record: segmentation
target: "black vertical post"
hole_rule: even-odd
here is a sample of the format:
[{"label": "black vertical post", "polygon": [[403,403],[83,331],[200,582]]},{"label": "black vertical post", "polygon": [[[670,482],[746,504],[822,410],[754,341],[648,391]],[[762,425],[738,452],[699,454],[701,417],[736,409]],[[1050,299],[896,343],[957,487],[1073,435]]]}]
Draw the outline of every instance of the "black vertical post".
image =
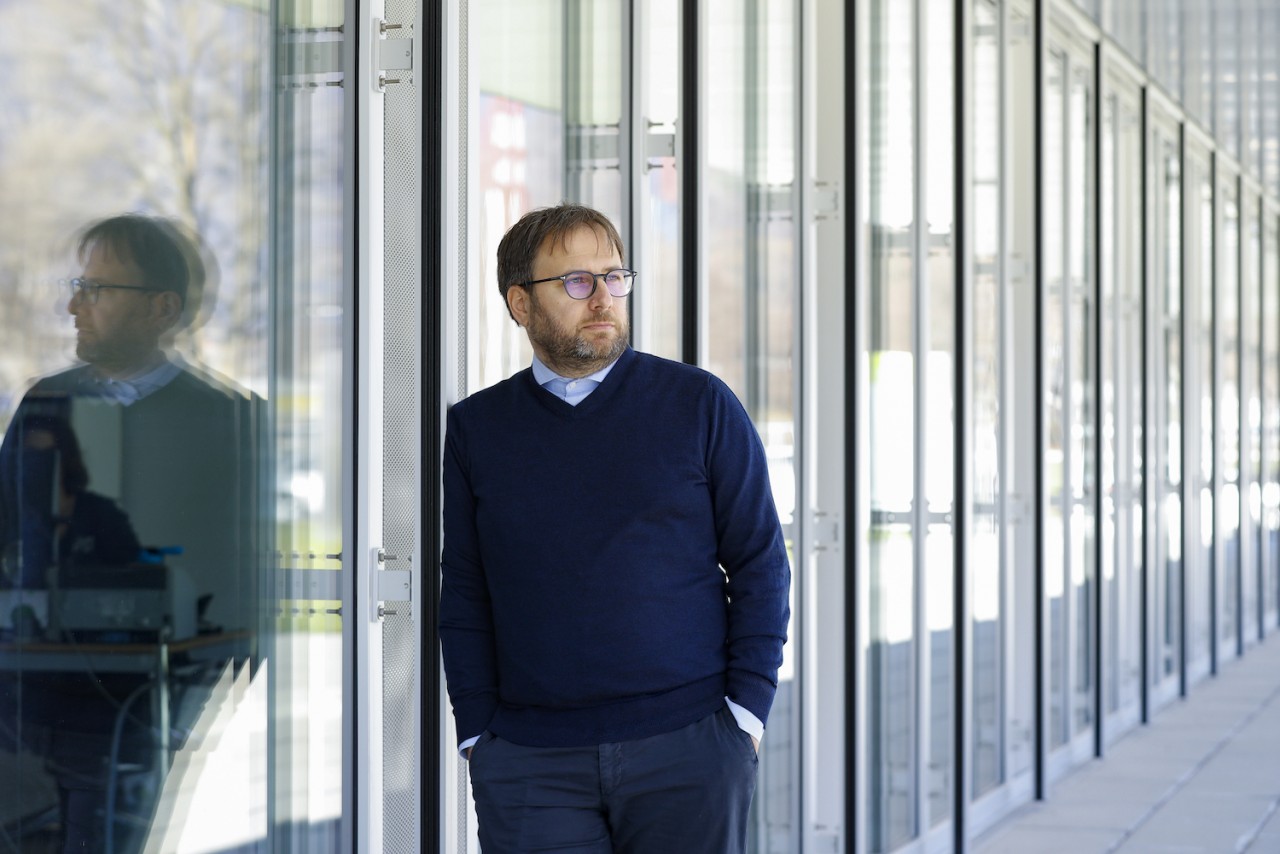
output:
[{"label": "black vertical post", "polygon": [[[844,219],[845,270],[844,328],[845,332],[844,411],[845,435],[850,438],[845,447],[844,506],[849,530],[854,533],[862,512],[858,500],[859,463],[856,438],[860,429],[858,398],[858,297],[859,267],[864,249],[860,232],[861,211],[857,202],[861,191],[857,147],[860,139],[859,98],[857,4],[847,3],[844,7],[843,33],[844,53],[844,103],[843,130],[845,142],[844,179],[847,189]],[[856,852],[860,817],[857,767],[859,761],[857,733],[859,663],[858,576],[858,549],[851,546],[844,549],[845,563],[844,592],[845,638],[844,710],[845,850]]]},{"label": "black vertical post", "polygon": [[1044,345],[1043,322],[1045,307],[1044,281],[1045,255],[1043,244],[1046,238],[1044,154],[1045,142],[1045,57],[1048,5],[1046,0],[1035,0],[1033,13],[1034,121],[1034,211],[1036,242],[1034,257],[1035,306],[1034,329],[1034,383],[1035,499],[1035,578],[1034,582],[1035,612],[1034,638],[1035,732],[1035,798],[1042,801],[1048,797],[1047,769],[1048,715],[1048,677],[1046,633],[1048,628],[1046,590],[1043,567],[1045,515],[1043,499],[1045,483],[1043,454],[1045,433],[1044,412]]},{"label": "black vertical post", "polygon": [[953,7],[953,206],[952,228],[954,319],[953,400],[955,451],[953,455],[953,685],[954,689],[952,745],[953,767],[953,852],[964,854],[969,851],[969,725],[972,713],[969,598],[968,533],[970,521],[968,496],[969,402],[968,366],[971,361],[968,314],[970,293],[968,197],[970,189],[971,135],[968,94],[971,81],[971,0],[955,0]]},{"label": "black vertical post", "polygon": [[1088,144],[1092,146],[1094,170],[1089,180],[1094,212],[1091,237],[1093,245],[1092,262],[1093,281],[1085,305],[1091,301],[1096,307],[1088,321],[1093,334],[1092,369],[1086,376],[1086,381],[1092,381],[1094,395],[1092,444],[1094,477],[1091,500],[1094,518],[1093,553],[1093,589],[1092,654],[1090,663],[1093,673],[1094,756],[1102,757],[1105,751],[1103,683],[1104,645],[1107,641],[1103,609],[1106,603],[1102,572],[1104,556],[1102,484],[1104,473],[1101,449],[1104,418],[1103,379],[1104,323],[1103,314],[1111,307],[1103,303],[1102,277],[1105,273],[1104,264],[1111,259],[1103,259],[1103,206],[1102,180],[1104,165],[1102,161],[1104,62],[1102,44],[1094,44],[1093,65],[1093,97],[1090,110],[1093,132]]},{"label": "black vertical post", "polygon": [[700,114],[699,91],[699,7],[701,0],[683,0],[681,20],[681,61],[680,149],[681,223],[681,266],[682,272],[681,353],[684,363],[697,364],[700,346],[699,335],[700,289],[699,260],[700,249],[699,216],[699,136]]},{"label": "black vertical post", "polygon": [[423,565],[431,568],[429,595],[419,596],[427,605],[422,634],[420,702],[422,724],[421,755],[422,781],[421,798],[422,848],[429,851],[441,837],[443,822],[440,812],[443,797],[438,770],[443,766],[439,738],[444,728],[440,713],[442,688],[439,671],[440,651],[438,616],[440,580],[440,491],[443,438],[439,416],[442,399],[442,276],[440,250],[444,238],[443,193],[444,31],[442,3],[419,2],[422,69],[419,73],[422,117],[420,244],[422,253],[421,274],[421,385],[420,392],[421,432],[419,454],[422,461],[421,550]]}]

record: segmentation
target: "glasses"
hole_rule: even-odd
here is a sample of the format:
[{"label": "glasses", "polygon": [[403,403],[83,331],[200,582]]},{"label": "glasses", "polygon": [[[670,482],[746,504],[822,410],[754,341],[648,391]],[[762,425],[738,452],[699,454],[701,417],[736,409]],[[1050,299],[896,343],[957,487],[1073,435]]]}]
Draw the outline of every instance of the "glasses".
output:
[{"label": "glasses", "polygon": [[158,292],[159,289],[150,287],[102,283],[80,277],[76,277],[68,280],[63,280],[63,284],[69,288],[71,299],[79,298],[87,304],[96,304],[102,289],[113,289]]},{"label": "glasses", "polygon": [[588,299],[595,291],[597,286],[597,280],[603,278],[608,293],[614,297],[626,297],[631,291],[638,271],[620,268],[602,273],[593,274],[585,271],[572,271],[562,275],[522,283],[518,286],[525,287],[555,280],[561,281],[568,296],[576,300]]}]

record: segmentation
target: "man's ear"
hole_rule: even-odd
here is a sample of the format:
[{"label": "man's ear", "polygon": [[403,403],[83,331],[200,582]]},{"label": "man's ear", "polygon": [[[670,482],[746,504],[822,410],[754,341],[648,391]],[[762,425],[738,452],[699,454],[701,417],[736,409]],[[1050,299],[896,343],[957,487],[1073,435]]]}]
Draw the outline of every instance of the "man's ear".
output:
[{"label": "man's ear", "polygon": [[152,309],[156,320],[165,330],[179,322],[183,309],[183,303],[181,297],[174,291],[162,291],[154,296],[152,303]]},{"label": "man's ear", "polygon": [[509,310],[518,326],[526,328],[530,309],[528,292],[524,287],[513,285],[507,290],[506,299]]}]

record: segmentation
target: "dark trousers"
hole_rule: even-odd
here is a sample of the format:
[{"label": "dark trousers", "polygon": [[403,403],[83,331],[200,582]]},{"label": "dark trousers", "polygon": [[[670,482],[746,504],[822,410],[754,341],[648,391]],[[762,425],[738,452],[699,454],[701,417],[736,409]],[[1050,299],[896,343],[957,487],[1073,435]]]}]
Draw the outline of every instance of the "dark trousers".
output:
[{"label": "dark trousers", "polygon": [[472,749],[470,769],[483,854],[516,854],[558,851],[599,854],[736,854],[745,850],[748,811],[756,784],[757,758],[749,735],[739,729],[728,707],[675,732],[632,741],[573,748],[538,748],[515,745],[486,732]]}]

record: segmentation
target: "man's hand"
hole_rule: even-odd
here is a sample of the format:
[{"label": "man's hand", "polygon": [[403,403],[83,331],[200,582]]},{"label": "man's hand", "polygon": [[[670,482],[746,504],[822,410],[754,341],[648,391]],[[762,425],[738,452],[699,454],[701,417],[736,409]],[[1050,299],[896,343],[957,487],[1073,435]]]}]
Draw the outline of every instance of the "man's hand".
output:
[{"label": "man's hand", "polygon": [[467,747],[465,750],[465,755],[467,760],[470,761],[472,751],[474,747]]},{"label": "man's hand", "polygon": [[751,739],[754,749],[758,755],[759,749],[759,741],[756,737],[748,735]]}]

